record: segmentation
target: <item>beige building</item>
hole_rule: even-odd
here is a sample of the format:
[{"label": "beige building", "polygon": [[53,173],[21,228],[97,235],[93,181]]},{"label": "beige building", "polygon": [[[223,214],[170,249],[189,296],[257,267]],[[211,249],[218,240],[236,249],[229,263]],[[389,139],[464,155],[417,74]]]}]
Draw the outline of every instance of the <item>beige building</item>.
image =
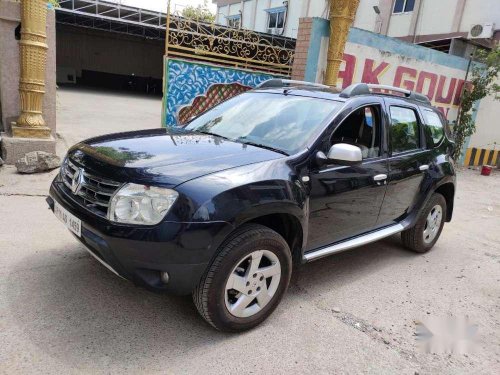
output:
[{"label": "beige building", "polygon": [[[354,23],[355,27],[393,37],[401,38],[406,41],[424,45],[428,47],[461,56],[467,56],[471,51],[469,45],[491,46],[493,40],[500,40],[500,0],[361,0]],[[305,17],[327,17],[328,11],[327,0],[212,0],[217,6],[217,15],[216,22],[220,24],[276,34],[296,38],[298,33],[299,19]]]}]

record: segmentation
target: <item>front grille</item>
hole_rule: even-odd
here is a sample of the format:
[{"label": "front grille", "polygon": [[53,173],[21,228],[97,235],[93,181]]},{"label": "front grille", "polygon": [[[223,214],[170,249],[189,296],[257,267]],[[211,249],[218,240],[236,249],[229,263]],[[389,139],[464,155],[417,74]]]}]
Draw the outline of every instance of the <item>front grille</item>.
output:
[{"label": "front grille", "polygon": [[80,168],[73,164],[70,160],[66,159],[61,168],[61,177],[68,194],[81,205],[100,216],[106,217],[110,199],[112,196],[121,185],[120,183],[95,176],[83,171],[83,180],[79,192],[75,195],[72,191],[72,183],[74,175]]}]

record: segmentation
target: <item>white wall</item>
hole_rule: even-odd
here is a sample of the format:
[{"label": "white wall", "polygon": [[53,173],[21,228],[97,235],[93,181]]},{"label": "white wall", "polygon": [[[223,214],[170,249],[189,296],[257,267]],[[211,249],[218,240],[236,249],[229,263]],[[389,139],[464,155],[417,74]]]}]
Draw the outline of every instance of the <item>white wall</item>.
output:
[{"label": "white wall", "polygon": [[[328,18],[328,0],[288,0],[288,10],[287,25],[283,36],[292,37],[296,37],[298,31],[299,19],[303,17],[317,17]],[[251,29],[261,32],[267,32],[268,13],[264,10],[271,8],[279,7],[283,6],[283,0],[248,0],[244,2],[243,28]],[[354,26],[360,28],[372,31],[377,31],[377,16],[373,9],[373,5],[379,5],[380,0],[361,0],[355,20]],[[241,8],[241,3],[218,7],[217,23],[224,25],[227,24],[224,16],[235,15]]]},{"label": "white wall", "polygon": [[[284,33],[284,36],[296,38],[297,36],[299,23],[299,19],[303,17],[327,17],[327,0],[288,0],[288,9],[287,22]],[[267,9],[281,7],[283,6],[283,0],[248,0],[243,3],[243,14],[242,27],[246,29],[251,29],[260,32],[267,32],[268,20],[268,16]],[[241,3],[237,3],[218,7],[217,12],[216,23],[223,25],[227,25],[226,17],[232,15],[237,15],[241,7]],[[371,2],[376,0],[367,0]]]},{"label": "white wall", "polygon": [[460,31],[464,32],[468,32],[473,24],[488,22],[494,22],[496,25],[495,29],[500,29],[500,0],[468,0],[466,2],[464,12],[460,26]]},{"label": "white wall", "polygon": [[218,7],[217,12],[216,19],[216,23],[222,25],[227,25],[227,21],[226,17],[231,16],[237,15],[241,14],[239,13],[241,9],[241,3],[235,3],[237,4],[232,4],[224,6]]},{"label": "white wall", "polygon": [[[468,32],[473,24],[489,22],[494,22],[498,29],[500,25],[500,0],[465,0],[465,4],[461,22],[458,30],[453,29],[455,16],[461,17],[456,12],[459,2],[458,0],[421,0],[421,6],[420,13],[416,30],[416,35],[422,35],[445,34],[455,32]],[[408,30],[412,12],[408,16],[402,15],[392,15],[389,31],[389,36],[398,36],[413,35],[413,30]],[[408,18],[403,21],[404,17]]]},{"label": "white wall", "polygon": [[295,38],[297,37],[299,25],[299,20],[302,16],[302,0],[290,0],[289,2],[287,20],[284,32],[284,35]]},{"label": "white wall", "polygon": [[271,0],[252,0],[252,2],[257,1],[255,29],[254,30],[261,32],[266,32],[267,30],[267,25],[268,21],[266,9],[268,9],[272,7],[271,2]]},{"label": "white wall", "polygon": [[243,11],[242,28],[247,29],[252,29],[253,27],[253,21],[255,16],[254,13],[254,1],[247,1],[243,3]]},{"label": "white wall", "polygon": [[[470,143],[468,147],[482,148],[487,149],[493,149],[493,143],[496,142],[496,150],[500,149],[500,128],[496,119],[500,119],[500,104],[491,96],[481,100],[478,110],[476,120],[476,126],[477,130],[475,134],[472,135]],[[498,80],[496,84],[500,84],[500,80]]]},{"label": "white wall", "polygon": [[[453,23],[458,0],[441,0],[437,1],[433,0],[422,0],[420,10],[419,20],[416,29],[416,34],[419,35],[442,34],[453,32]],[[413,30],[412,30],[406,35],[413,35]],[[479,0],[472,0],[477,2]]]},{"label": "white wall", "polygon": [[[421,0],[421,7],[419,19],[416,28],[416,35],[444,34],[454,32],[453,28],[455,13],[459,0]],[[465,0],[465,5],[459,31],[468,32],[472,24],[488,22],[495,22],[497,30],[500,26],[500,0]],[[289,8],[287,24],[284,35],[290,37],[296,37],[300,17],[321,17],[326,18],[328,14],[328,0],[289,0]],[[243,28],[252,29],[261,32],[267,32],[268,13],[264,10],[283,6],[283,0],[249,0],[244,2]],[[383,0],[361,0],[354,23],[355,27],[375,32],[379,31],[380,24],[379,19],[373,9],[375,5],[382,6]],[[411,23],[416,10],[412,12],[393,15],[391,7],[388,34],[392,37],[401,37],[412,35]],[[225,16],[238,14],[241,7],[241,3],[219,7],[217,17],[217,24],[227,25]]]},{"label": "white wall", "polygon": [[228,15],[231,16],[239,15],[240,13],[241,7],[241,3],[236,3],[238,4],[233,4],[229,5],[229,11]]},{"label": "white wall", "polygon": [[308,15],[304,14],[303,17],[319,17],[326,18],[328,14],[328,5],[326,0],[310,0],[308,12]]},{"label": "white wall", "polygon": [[362,0],[358,9],[354,23],[354,27],[363,29],[374,32],[378,32],[377,25],[377,15],[374,10],[372,6],[378,6],[381,0]]},{"label": "white wall", "polygon": [[219,6],[217,9],[216,19],[216,23],[222,25],[226,25],[225,15],[226,16],[228,15],[229,7],[230,6]]},{"label": "white wall", "polygon": [[392,14],[391,19],[390,17],[388,32],[388,36],[395,37],[402,37],[407,36],[411,34],[410,26],[413,14],[412,12],[408,13]]}]

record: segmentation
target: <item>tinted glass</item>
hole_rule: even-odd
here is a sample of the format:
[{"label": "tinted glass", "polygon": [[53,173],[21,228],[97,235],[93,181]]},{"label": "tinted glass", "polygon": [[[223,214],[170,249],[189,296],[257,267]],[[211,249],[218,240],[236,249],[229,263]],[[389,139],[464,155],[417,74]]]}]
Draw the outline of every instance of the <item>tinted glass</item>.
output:
[{"label": "tinted glass", "polygon": [[405,0],[396,0],[394,7],[394,13],[399,13],[403,12],[405,4]]},{"label": "tinted glass", "polygon": [[333,135],[331,144],[345,143],[354,145],[360,148],[364,159],[374,158],[380,156],[381,130],[379,118],[379,108],[371,106],[363,108],[357,110],[347,117],[335,131]]},{"label": "tinted glass", "polygon": [[279,12],[278,15],[277,26],[278,28],[282,28],[284,27],[284,23],[285,13],[283,12]]},{"label": "tinted glass", "polygon": [[324,127],[324,123],[333,113],[339,109],[342,103],[324,99],[301,97],[292,95],[261,93],[246,93],[231,99],[208,111],[188,124],[186,129],[201,132],[207,132],[224,137],[236,142],[257,144],[278,149],[288,154],[292,154],[302,150],[316,137],[320,134]]},{"label": "tinted glass", "polygon": [[414,10],[415,0],[406,0],[406,3],[404,8],[404,12],[410,12]]},{"label": "tinted glass", "polygon": [[269,23],[268,28],[276,28],[277,20],[277,13],[270,13],[269,16]]},{"label": "tinted glass", "polygon": [[443,125],[440,118],[438,114],[432,111],[428,110],[424,110],[423,113],[426,126],[430,134],[432,141],[433,145],[438,145],[442,139],[444,135],[444,130]]},{"label": "tinted glass", "polygon": [[420,142],[419,127],[416,113],[413,109],[398,107],[390,107],[391,117],[391,137],[392,153],[400,153],[420,148]]}]

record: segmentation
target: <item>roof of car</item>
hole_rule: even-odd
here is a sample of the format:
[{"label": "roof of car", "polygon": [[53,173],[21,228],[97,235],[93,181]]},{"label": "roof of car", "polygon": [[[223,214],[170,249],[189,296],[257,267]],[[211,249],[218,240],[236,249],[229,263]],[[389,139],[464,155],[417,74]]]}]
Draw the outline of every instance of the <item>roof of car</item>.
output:
[{"label": "roof of car", "polygon": [[419,100],[414,97],[408,97],[396,95],[392,95],[381,92],[374,92],[355,95],[356,96],[346,97],[341,95],[344,91],[337,89],[338,88],[301,85],[294,85],[296,86],[276,87],[267,87],[257,88],[251,91],[253,92],[257,92],[277,94],[282,94],[286,91],[287,94],[306,97],[317,98],[344,102],[354,98],[376,96],[395,98],[414,104],[431,109],[435,109],[430,102],[423,101],[422,99]]},{"label": "roof of car", "polygon": [[253,90],[253,92],[261,92],[277,94],[282,94],[286,91],[287,94],[308,97],[325,99],[329,100],[333,100],[345,102],[347,100],[339,96],[341,91],[337,89],[333,88],[323,88],[311,86],[288,86],[277,88],[278,87],[262,88],[258,88]]}]

